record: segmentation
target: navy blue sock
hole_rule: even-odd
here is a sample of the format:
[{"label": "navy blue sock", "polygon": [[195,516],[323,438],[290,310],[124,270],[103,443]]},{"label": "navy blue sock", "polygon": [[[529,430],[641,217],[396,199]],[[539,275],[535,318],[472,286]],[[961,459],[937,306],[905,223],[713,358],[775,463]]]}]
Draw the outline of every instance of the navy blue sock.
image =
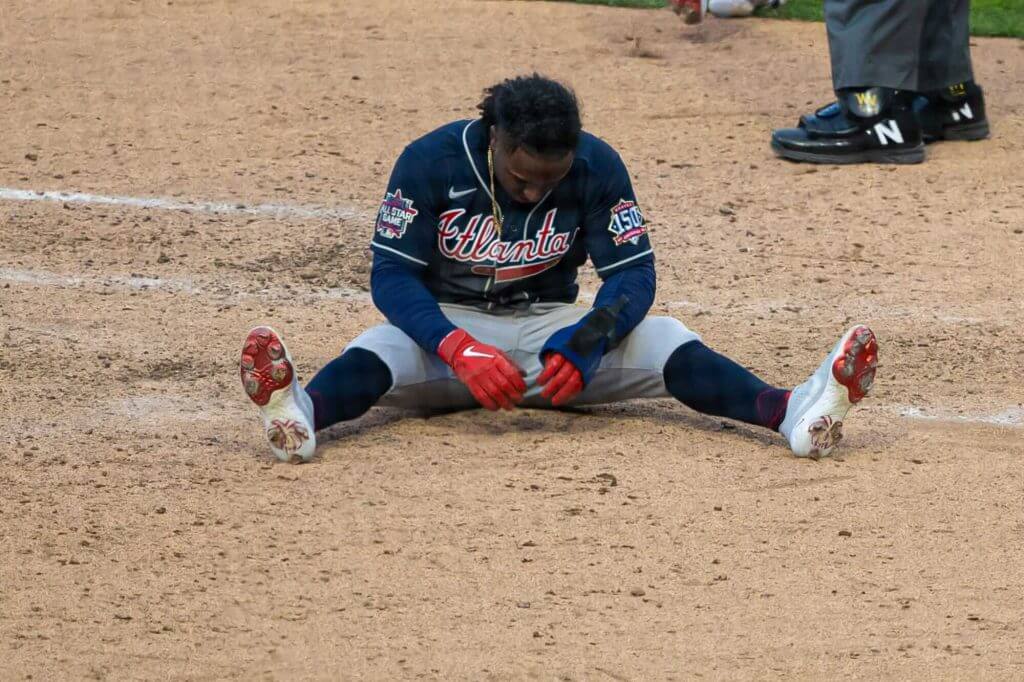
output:
[{"label": "navy blue sock", "polygon": [[776,430],[783,420],[790,391],[771,387],[733,361],[713,351],[699,341],[691,341],[677,348],[664,366],[664,378],[668,391],[682,403],[701,413],[728,418]]},{"label": "navy blue sock", "polygon": [[351,348],[323,367],[309,383],[305,389],[311,398],[314,406],[314,429],[320,430],[338,422],[354,419],[365,413],[391,388],[392,382],[391,372],[379,356],[372,352],[361,348]]}]

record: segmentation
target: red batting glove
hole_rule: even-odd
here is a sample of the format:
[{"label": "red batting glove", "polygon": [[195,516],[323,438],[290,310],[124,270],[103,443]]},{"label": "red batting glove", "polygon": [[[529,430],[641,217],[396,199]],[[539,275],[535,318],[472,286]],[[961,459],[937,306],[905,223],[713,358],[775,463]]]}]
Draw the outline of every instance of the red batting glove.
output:
[{"label": "red batting glove", "polygon": [[511,409],[522,400],[526,387],[521,370],[499,348],[479,342],[463,329],[456,329],[445,337],[438,346],[437,353],[453,370],[460,381],[465,384],[479,403],[488,410]]},{"label": "red batting glove", "polygon": [[551,398],[552,406],[559,406],[568,402],[577,396],[584,387],[581,373],[575,366],[560,353],[552,352],[547,355],[544,367],[536,382],[544,387],[540,395],[545,398]]}]

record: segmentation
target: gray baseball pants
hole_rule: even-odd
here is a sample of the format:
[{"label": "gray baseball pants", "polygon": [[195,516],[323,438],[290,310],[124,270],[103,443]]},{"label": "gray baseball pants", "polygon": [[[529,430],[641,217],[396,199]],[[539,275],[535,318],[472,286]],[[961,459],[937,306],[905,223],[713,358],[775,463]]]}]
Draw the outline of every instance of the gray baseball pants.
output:
[{"label": "gray baseball pants", "polygon": [[[670,355],[680,346],[700,338],[676,319],[667,317],[647,317],[614,349],[605,355],[592,380],[570,404],[579,405],[617,402],[634,398],[654,398],[669,397],[663,377],[663,369]],[[467,409],[477,406],[476,400],[440,358],[423,350],[405,333],[388,323],[368,329],[345,348],[361,348],[376,354],[389,368],[393,381],[392,389],[376,404],[383,406],[443,410]],[[525,408],[550,406],[549,402],[541,398],[536,379],[542,368],[539,353],[545,342],[558,330],[577,322],[588,312],[587,308],[571,304],[541,303],[522,310],[487,312],[471,307],[444,304],[440,307],[451,321],[480,341],[501,349],[525,371],[528,391],[522,404]]]}]

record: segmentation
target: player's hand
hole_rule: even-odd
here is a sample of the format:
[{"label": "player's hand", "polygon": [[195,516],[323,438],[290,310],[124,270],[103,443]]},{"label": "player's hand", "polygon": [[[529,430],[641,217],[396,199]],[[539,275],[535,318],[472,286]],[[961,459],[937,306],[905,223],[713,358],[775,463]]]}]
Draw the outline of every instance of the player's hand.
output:
[{"label": "player's hand", "polygon": [[465,384],[479,403],[488,410],[511,409],[522,400],[526,387],[523,377],[524,372],[498,348],[478,341],[462,329],[457,329],[444,338],[438,347],[437,353],[453,370],[459,380]]},{"label": "player's hand", "polygon": [[560,406],[570,401],[580,393],[584,386],[581,372],[568,360],[560,353],[555,352],[547,354],[544,367],[537,379],[537,383],[544,387],[540,395],[545,398],[550,398],[553,406]]}]

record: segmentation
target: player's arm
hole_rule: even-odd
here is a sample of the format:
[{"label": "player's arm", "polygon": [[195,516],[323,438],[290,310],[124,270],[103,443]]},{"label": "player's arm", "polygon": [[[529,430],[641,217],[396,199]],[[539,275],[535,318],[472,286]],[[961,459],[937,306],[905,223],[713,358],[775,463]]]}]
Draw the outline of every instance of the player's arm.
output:
[{"label": "player's arm", "polygon": [[435,353],[443,339],[457,328],[444,314],[436,299],[423,282],[422,273],[395,258],[376,252],[371,272],[371,295],[374,303],[390,323],[403,331],[428,353]]},{"label": "player's arm", "polygon": [[554,405],[564,404],[579,393],[592,377],[605,353],[613,348],[643,320],[653,303],[656,287],[653,252],[647,233],[647,229],[627,172],[620,158],[609,149],[611,170],[588,198],[591,208],[585,220],[583,235],[588,252],[602,281],[591,311],[579,322],[556,332],[545,344],[541,352],[544,368],[537,381],[543,386],[542,396],[551,398]]},{"label": "player's arm", "polygon": [[389,321],[408,335],[425,350],[434,353],[441,339],[456,328],[442,312],[436,299],[423,282],[423,274],[433,255],[433,243],[441,197],[430,181],[428,162],[412,147],[407,147],[397,160],[377,216],[371,246],[374,256],[371,278],[371,293],[374,303]]},{"label": "player's arm", "polygon": [[519,369],[498,349],[478,342],[464,330],[459,329],[445,316],[436,299],[422,279],[432,255],[442,191],[429,182],[438,172],[412,149],[408,147],[400,157],[392,174],[387,193],[379,210],[371,243],[374,259],[371,275],[371,295],[375,304],[389,322],[403,331],[428,353],[437,354],[447,363],[480,403],[488,409],[511,408],[521,400],[526,388]]}]

